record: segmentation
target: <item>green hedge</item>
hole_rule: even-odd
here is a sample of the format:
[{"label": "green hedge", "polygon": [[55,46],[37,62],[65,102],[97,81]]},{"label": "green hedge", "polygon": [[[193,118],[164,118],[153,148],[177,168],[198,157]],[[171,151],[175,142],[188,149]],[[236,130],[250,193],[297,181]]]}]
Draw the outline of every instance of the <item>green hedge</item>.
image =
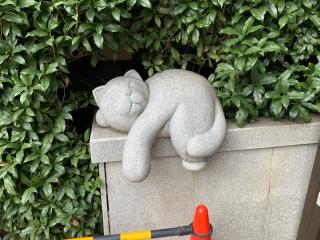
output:
[{"label": "green hedge", "polygon": [[90,92],[71,91],[68,64],[90,54],[92,66],[102,59],[100,48],[107,46],[116,52],[123,49],[133,54],[134,58],[143,64],[149,75],[161,70],[174,67],[190,69],[206,76],[216,88],[228,118],[234,118],[239,126],[260,116],[272,117],[276,119],[287,117],[294,119],[301,116],[306,122],[310,121],[309,112],[320,112],[320,60],[319,50],[320,6],[316,0],[274,0],[270,1],[254,0],[227,1],[223,0],[185,1],[162,0],[158,1],[140,0],[120,0],[116,1],[90,0],[41,1],[29,0],[2,0],[0,4],[0,204],[0,235],[5,239],[59,239],[66,237],[85,235],[101,231],[99,184],[96,167],[90,164],[88,145],[89,131],[77,131],[72,117],[81,109],[88,107],[92,100]]},{"label": "green hedge", "polygon": [[[160,1],[153,4],[152,10],[146,9],[138,13],[130,25],[125,27],[131,32],[134,41],[129,46],[128,50],[137,45],[143,49],[143,63],[151,76],[156,71],[174,67],[181,67],[202,73],[207,76],[212,83],[218,90],[218,95],[222,101],[226,113],[229,118],[234,118],[240,127],[247,121],[253,120],[260,116],[271,117],[278,119],[288,116],[291,120],[301,116],[306,123],[311,120],[308,112],[320,112],[319,94],[320,90],[320,31],[320,5],[317,0],[297,1],[274,0],[268,1],[256,0],[246,1],[242,0],[238,1],[213,0],[211,1]],[[117,45],[110,44],[109,46],[116,49]]]}]

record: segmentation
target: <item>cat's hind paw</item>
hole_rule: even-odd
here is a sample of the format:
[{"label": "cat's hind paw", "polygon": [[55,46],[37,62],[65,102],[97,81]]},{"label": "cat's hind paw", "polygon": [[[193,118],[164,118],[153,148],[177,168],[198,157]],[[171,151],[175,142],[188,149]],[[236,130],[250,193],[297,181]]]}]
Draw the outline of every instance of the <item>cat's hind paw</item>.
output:
[{"label": "cat's hind paw", "polygon": [[192,171],[199,171],[203,169],[207,166],[207,160],[205,160],[198,162],[191,162],[183,160],[182,159],[182,164],[185,169]]}]

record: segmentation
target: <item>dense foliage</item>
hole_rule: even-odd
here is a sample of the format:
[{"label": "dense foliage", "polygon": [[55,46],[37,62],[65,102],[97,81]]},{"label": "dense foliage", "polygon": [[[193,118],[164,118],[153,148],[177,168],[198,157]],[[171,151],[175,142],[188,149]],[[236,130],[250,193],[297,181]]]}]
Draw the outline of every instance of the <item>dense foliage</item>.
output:
[{"label": "dense foliage", "polygon": [[[164,1],[153,3],[152,9],[145,9],[137,14],[129,27],[121,25],[127,29],[117,29],[117,31],[129,31],[133,39],[128,46],[128,51],[138,46],[144,49],[143,58],[143,63],[151,76],[156,71],[174,67],[185,68],[205,74],[217,89],[228,117],[235,118],[238,125],[242,126],[244,122],[262,116],[271,117],[278,119],[288,116],[292,119],[302,117],[306,123],[311,120],[308,112],[320,112],[319,94],[320,90],[320,3],[316,0],[296,0],[292,1],[278,0],[265,1],[259,0],[251,0],[229,1],[223,0],[201,1]],[[109,46],[116,49],[113,45],[110,41]],[[120,40],[127,36],[121,35]]]},{"label": "dense foliage", "polygon": [[181,1],[167,0],[154,1],[144,0],[66,0],[62,1],[18,0],[0,0],[0,198],[0,237],[7,239],[60,239],[64,237],[85,235],[99,231],[101,222],[100,211],[99,186],[96,167],[89,164],[88,140],[90,131],[76,130],[73,117],[79,110],[87,107],[92,98],[89,93],[71,89],[69,64],[84,56],[91,55],[91,64],[95,66],[102,57],[100,49],[106,46],[116,52],[123,49],[133,54],[135,59],[143,64],[150,75],[167,68],[180,67],[192,70],[207,76],[215,87],[228,117],[235,118],[238,125],[261,116],[271,116],[277,119],[288,116],[292,119],[302,117],[306,122],[310,120],[309,112],[320,112],[320,49],[320,6],[316,0],[273,0],[269,1],[255,0],[242,0],[238,1],[224,0]]}]

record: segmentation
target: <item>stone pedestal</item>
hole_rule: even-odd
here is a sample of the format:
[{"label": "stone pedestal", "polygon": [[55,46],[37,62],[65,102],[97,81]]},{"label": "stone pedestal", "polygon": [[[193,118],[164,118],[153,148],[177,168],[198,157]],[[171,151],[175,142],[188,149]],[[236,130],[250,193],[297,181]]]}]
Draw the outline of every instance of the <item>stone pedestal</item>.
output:
[{"label": "stone pedestal", "polygon": [[314,115],[312,123],[307,124],[285,121],[273,121],[269,119],[261,119],[253,124],[248,124],[243,128],[238,128],[233,124],[229,123],[227,137],[219,152],[212,156],[206,169],[199,172],[191,172],[184,169],[177,154],[172,146],[169,138],[159,138],[153,149],[153,158],[150,176],[141,183],[130,183],[121,174],[121,158],[123,146],[127,135],[107,128],[102,128],[93,123],[90,143],[92,162],[99,164],[100,176],[103,182],[102,193],[103,218],[105,234],[171,227],[189,224],[192,220],[194,207],[202,202],[207,205],[214,230],[214,239],[225,240],[295,240],[298,228],[318,142],[320,137],[320,119],[319,115]]}]

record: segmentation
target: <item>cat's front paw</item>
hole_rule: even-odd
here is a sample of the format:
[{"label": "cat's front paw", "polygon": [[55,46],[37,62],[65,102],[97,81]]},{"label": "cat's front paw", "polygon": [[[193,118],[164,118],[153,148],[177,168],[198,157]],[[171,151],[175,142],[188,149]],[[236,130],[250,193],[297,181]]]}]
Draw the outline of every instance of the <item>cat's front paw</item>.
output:
[{"label": "cat's front paw", "polygon": [[97,112],[95,117],[96,119],[97,124],[102,127],[109,127],[109,125],[104,118],[102,114],[100,108]]}]

